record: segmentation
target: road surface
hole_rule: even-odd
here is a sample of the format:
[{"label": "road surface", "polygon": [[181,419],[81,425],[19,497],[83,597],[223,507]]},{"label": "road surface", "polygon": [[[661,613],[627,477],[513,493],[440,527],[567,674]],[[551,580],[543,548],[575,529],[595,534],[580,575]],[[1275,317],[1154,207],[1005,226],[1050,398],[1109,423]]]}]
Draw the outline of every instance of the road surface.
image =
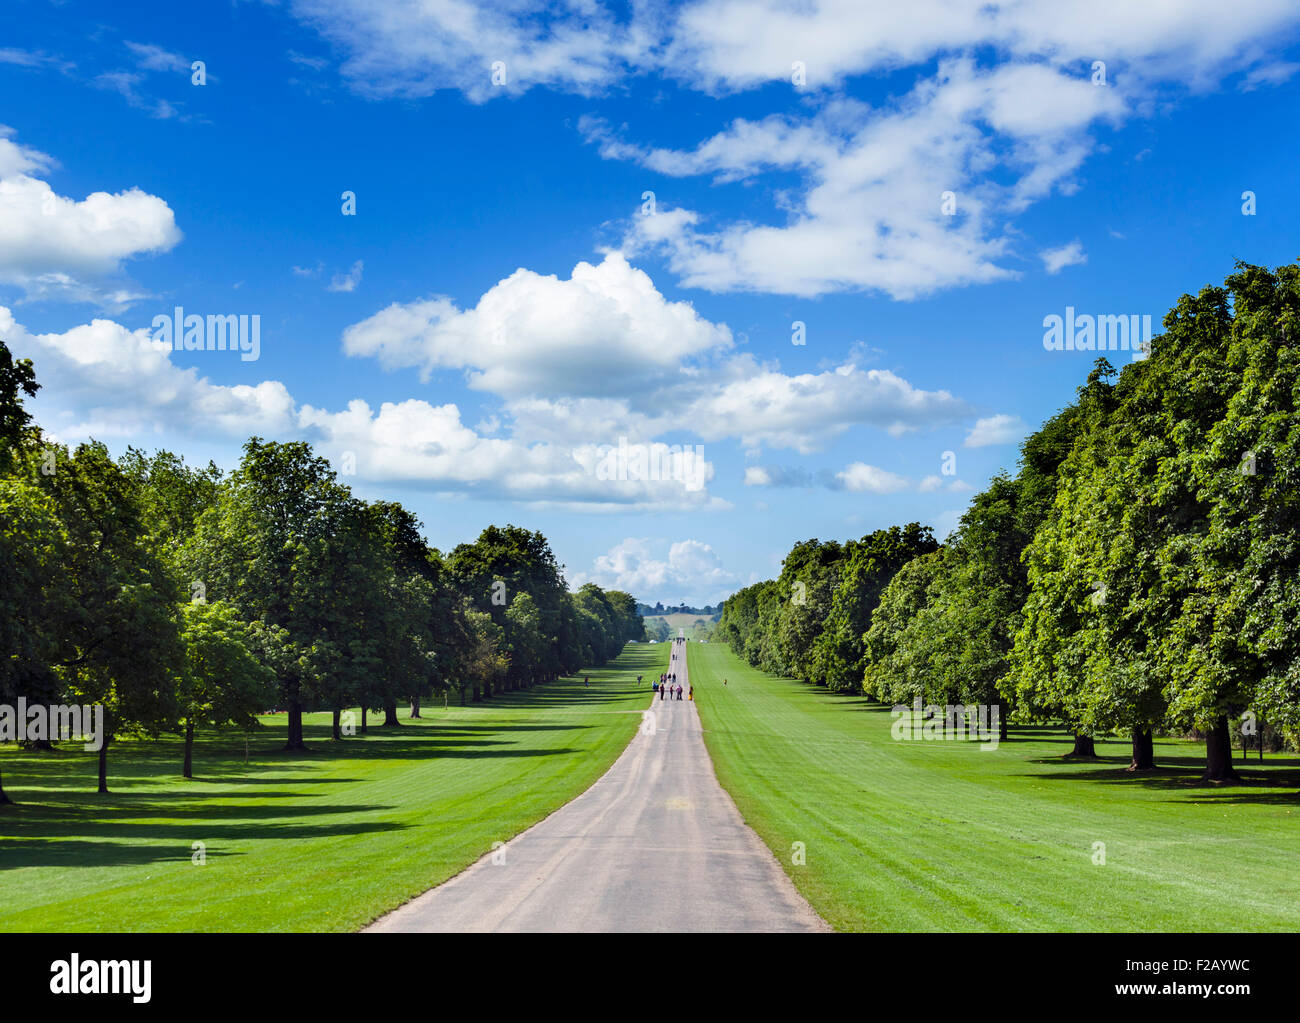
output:
[{"label": "road surface", "polygon": [[[418,897],[366,928],[370,932],[756,932],[827,930],[738,811],[717,780],[705,747],[695,702],[655,698],[639,732],[610,770],[583,794],[452,879]],[[671,668],[689,693],[684,644],[675,643]]]}]

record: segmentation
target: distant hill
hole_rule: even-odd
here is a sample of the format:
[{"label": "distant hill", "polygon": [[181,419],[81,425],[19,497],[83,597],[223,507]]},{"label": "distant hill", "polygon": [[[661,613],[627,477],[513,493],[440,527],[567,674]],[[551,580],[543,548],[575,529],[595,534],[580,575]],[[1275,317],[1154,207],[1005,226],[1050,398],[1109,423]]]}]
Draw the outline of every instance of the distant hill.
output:
[{"label": "distant hill", "polygon": [[[676,612],[671,614],[644,616],[648,634],[652,634],[655,624],[661,621],[667,625],[669,637],[676,637],[679,629],[684,630],[687,638],[695,640],[707,638],[717,620],[717,614],[695,614]],[[702,622],[703,626],[697,626]]]}]

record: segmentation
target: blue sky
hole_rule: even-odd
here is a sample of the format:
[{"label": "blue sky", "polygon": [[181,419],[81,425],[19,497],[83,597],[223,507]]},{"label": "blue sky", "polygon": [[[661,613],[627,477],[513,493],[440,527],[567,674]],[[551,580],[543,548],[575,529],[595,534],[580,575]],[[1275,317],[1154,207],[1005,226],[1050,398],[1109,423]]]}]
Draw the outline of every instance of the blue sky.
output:
[{"label": "blue sky", "polygon": [[[398,498],[420,514],[431,542],[445,550],[496,521],[545,531],[573,584],[592,579],[653,601],[707,603],[775,571],[793,541],[850,537],[915,518],[947,533],[973,493],[1015,460],[1020,437],[1072,398],[1096,353],[1043,349],[1044,317],[1065,312],[1162,317],[1180,294],[1223,279],[1237,259],[1272,265],[1296,259],[1300,11],[1293,3],[1059,4],[764,2],[497,4],[355,0],[119,5],[11,0],[0,20],[0,336],[38,367],[37,417],[57,439],[168,448],[231,468],[247,435],[311,440],[361,496]],[[260,316],[260,355],[160,349],[153,320],[180,305],[190,314]],[[703,457],[667,478],[610,478],[605,452],[623,439],[633,450],[680,444]]]}]

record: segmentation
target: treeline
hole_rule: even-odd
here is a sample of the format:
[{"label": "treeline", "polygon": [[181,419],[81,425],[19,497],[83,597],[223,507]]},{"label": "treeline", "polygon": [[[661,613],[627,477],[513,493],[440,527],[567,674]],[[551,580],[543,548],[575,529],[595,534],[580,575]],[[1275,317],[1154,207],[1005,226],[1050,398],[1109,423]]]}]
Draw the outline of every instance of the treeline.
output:
[{"label": "treeline", "polygon": [[343,709],[360,706],[364,731],[370,711],[383,713],[383,726],[397,726],[399,702],[419,717],[420,700],[455,688],[464,700],[536,685],[616,657],[627,641],[644,637],[634,597],[588,584],[570,594],[544,535],[516,527],[490,527],[446,555],[426,543],[417,517],[397,503],[360,501],[306,443],[247,442],[239,468],[225,476],[214,465],[199,468],[166,451],[150,456],[132,448],[115,461],[101,443],[68,447],[49,443],[22,404],[39,389],[29,360],[16,361],[0,343],[0,704],[103,706],[105,741],[99,753],[99,791],[107,791],[108,740],[122,735],[184,735],[184,776],[190,777],[195,728],[255,725],[255,715],[273,706],[287,711],[287,750],[303,750],[303,711],[332,709],[334,739],[343,739]]},{"label": "treeline", "polygon": [[720,606],[716,608],[707,604],[704,608],[697,608],[687,605],[667,607],[660,602],[653,606],[642,603],[637,604],[637,610],[643,617],[647,617],[674,614],[689,614],[707,618],[712,616],[719,612]]},{"label": "treeline", "polygon": [[1206,779],[1233,779],[1232,739],[1239,732],[1262,744],[1265,730],[1295,747],[1300,729],[1300,266],[1265,268],[1241,264],[1225,283],[1179,299],[1146,357],[1117,371],[1101,357],[1071,403],[1023,442],[1017,474],[1000,474],[976,497],[945,545],[914,522],[841,544],[811,540],[793,547],[778,579],[749,586],[725,601],[716,636],[757,667],[887,702],[998,705],[1001,718],[1062,725],[1075,735],[1074,755],[1092,756],[1094,737],[1115,732],[1132,736],[1131,770],[1152,769],[1154,733],[1203,734],[1207,745]]}]

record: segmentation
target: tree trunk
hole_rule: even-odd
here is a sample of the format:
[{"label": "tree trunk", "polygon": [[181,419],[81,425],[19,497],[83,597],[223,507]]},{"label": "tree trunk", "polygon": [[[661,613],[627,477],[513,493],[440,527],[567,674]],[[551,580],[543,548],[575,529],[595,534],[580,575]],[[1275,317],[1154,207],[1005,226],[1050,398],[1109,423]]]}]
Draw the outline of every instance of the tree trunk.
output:
[{"label": "tree trunk", "polygon": [[1131,772],[1151,770],[1155,768],[1153,745],[1153,732],[1149,729],[1134,728],[1132,735],[1132,753],[1131,762],[1127,770]]},{"label": "tree trunk", "polygon": [[194,736],[195,730],[193,720],[187,718],[185,729],[185,740],[183,770],[183,777],[187,779],[192,779],[193,775],[192,768],[192,756]]},{"label": "tree trunk", "polygon": [[292,752],[302,751],[306,749],[303,739],[302,706],[296,684],[289,693],[288,708],[288,739],[284,750]]},{"label": "tree trunk", "polygon": [[395,701],[384,705],[385,719],[382,726],[387,727],[395,727],[401,725],[397,715],[397,705]]},{"label": "tree trunk", "polygon": [[361,709],[362,711],[361,730],[362,734],[368,734],[368,707],[363,704]]},{"label": "tree trunk", "polygon": [[1005,741],[1008,737],[1008,707],[1004,701],[999,700],[997,704],[999,712],[999,741]]},{"label": "tree trunk", "polygon": [[1074,736],[1074,746],[1071,752],[1065,755],[1068,757],[1096,758],[1094,737],[1077,733]]},{"label": "tree trunk", "polygon": [[102,743],[98,752],[98,794],[108,794],[107,779],[107,752],[109,741],[109,737],[105,733]]},{"label": "tree trunk", "polygon": [[0,775],[0,805],[12,804],[12,800],[5,794],[3,787],[2,775]]},{"label": "tree trunk", "polygon": [[416,694],[411,697],[410,706],[410,718],[421,718],[421,711],[420,698],[419,694]]},{"label": "tree trunk", "polygon": [[332,716],[332,738],[336,741],[342,741],[341,722],[341,708],[336,707],[333,711]]},{"label": "tree trunk", "polygon": [[1202,780],[1215,782],[1238,781],[1239,777],[1232,764],[1231,734],[1226,716],[1221,716],[1207,735],[1207,768]]}]

